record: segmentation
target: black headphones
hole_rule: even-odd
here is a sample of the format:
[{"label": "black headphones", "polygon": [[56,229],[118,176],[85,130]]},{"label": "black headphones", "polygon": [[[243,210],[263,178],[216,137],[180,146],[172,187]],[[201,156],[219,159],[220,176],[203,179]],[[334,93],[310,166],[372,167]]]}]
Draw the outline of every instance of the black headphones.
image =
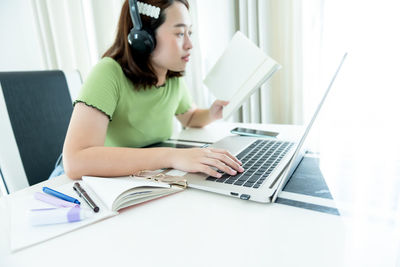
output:
[{"label": "black headphones", "polygon": [[155,41],[154,34],[149,30],[143,28],[138,9],[137,0],[129,0],[129,7],[131,18],[133,23],[133,27],[128,35],[128,42],[131,48],[133,53],[138,54],[143,54],[148,55],[154,50],[155,46]]}]

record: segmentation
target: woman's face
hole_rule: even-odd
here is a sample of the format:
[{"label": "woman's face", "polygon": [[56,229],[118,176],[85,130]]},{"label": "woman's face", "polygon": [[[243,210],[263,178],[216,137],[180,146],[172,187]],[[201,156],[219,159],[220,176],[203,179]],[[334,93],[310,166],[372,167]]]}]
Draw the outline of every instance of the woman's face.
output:
[{"label": "woman's face", "polygon": [[176,1],[166,9],[165,8],[166,19],[164,23],[156,30],[155,35],[157,44],[150,57],[153,67],[160,71],[165,71],[169,70],[177,72],[184,71],[187,63],[189,60],[190,52],[192,48],[192,44],[190,36],[192,24],[188,10],[185,5],[180,2]]}]

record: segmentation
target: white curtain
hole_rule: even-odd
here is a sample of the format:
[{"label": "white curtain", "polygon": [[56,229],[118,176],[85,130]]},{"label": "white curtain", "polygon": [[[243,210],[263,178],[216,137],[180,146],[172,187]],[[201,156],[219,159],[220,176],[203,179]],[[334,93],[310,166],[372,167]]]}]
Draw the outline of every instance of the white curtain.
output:
[{"label": "white curtain", "polygon": [[93,65],[99,60],[101,56],[111,44],[114,38],[119,15],[123,0],[60,0],[56,1],[48,0],[31,0],[32,4],[35,23],[39,36],[40,44],[43,60],[46,69],[60,69],[67,71],[77,69],[81,72],[82,77],[85,78]]},{"label": "white curtain", "polygon": [[237,6],[238,10],[238,29],[244,33],[268,54],[282,65],[282,69],[276,73],[272,79],[261,87],[243,106],[237,116],[240,121],[255,123],[301,123],[302,121],[302,50],[302,42],[301,38],[302,26],[301,13],[302,15],[301,1],[287,0],[238,0]]},{"label": "white curtain", "polygon": [[[207,107],[208,104],[202,81],[203,74],[202,71],[202,55],[200,47],[199,36],[198,34],[193,34],[192,37],[193,48],[191,54],[191,59],[186,69],[185,76],[188,86],[194,101],[199,107]],[[190,8],[190,12],[192,20],[192,32],[196,33],[198,32],[199,22],[198,24],[199,19],[198,16],[199,16],[197,4],[197,0],[189,0]]]},{"label": "white curtain", "polygon": [[[302,52],[302,1],[290,0],[244,0],[226,1],[202,0],[196,1],[199,8],[199,26],[201,35],[203,75],[207,74],[235,32],[239,30],[249,37],[254,43],[260,47],[269,55],[281,64],[283,68],[279,71],[252,96],[233,117],[231,120],[240,122],[263,123],[294,123],[299,124],[303,122],[303,111]],[[211,104],[212,99],[206,97]],[[205,90],[204,95],[209,95]]]}]

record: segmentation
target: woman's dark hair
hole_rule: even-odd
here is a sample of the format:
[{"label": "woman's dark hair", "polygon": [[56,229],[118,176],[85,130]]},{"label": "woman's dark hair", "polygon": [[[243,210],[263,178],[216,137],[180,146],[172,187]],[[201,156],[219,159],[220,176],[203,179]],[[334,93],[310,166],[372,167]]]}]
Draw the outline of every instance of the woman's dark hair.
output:
[{"label": "woman's dark hair", "polygon": [[[137,55],[132,53],[127,37],[130,31],[133,27],[133,23],[130,16],[129,5],[128,0],[126,0],[122,7],[115,40],[111,47],[104,53],[102,57],[108,57],[112,58],[119,63],[125,75],[131,80],[134,85],[136,90],[145,89],[157,84],[158,79],[149,60],[151,55]],[[165,9],[172,5],[176,1],[183,3],[189,10],[189,4],[187,0],[142,0],[140,1],[160,8],[160,15],[158,19],[143,15],[140,15],[143,27],[155,33],[156,29],[164,23],[166,19]],[[176,72],[168,70],[167,75],[167,79],[171,77],[179,77],[183,76],[184,72]]]}]

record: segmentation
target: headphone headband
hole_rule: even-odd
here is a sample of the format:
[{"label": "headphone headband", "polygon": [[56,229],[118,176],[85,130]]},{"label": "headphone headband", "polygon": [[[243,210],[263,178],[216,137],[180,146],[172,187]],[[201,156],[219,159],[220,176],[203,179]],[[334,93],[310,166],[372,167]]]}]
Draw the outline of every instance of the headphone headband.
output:
[{"label": "headphone headband", "polygon": [[139,30],[143,29],[142,28],[142,23],[140,18],[139,11],[138,7],[137,2],[136,0],[129,0],[129,6],[131,19],[133,23],[133,28]]},{"label": "headphone headband", "polygon": [[131,17],[133,23],[133,27],[128,35],[128,42],[131,48],[132,53],[142,55],[148,55],[154,50],[155,46],[155,40],[153,32],[145,28],[143,28],[139,13],[141,13],[145,15],[154,17],[155,16],[158,18],[160,12],[160,8],[149,5],[141,2],[137,2],[137,0],[129,0],[129,9]]}]

